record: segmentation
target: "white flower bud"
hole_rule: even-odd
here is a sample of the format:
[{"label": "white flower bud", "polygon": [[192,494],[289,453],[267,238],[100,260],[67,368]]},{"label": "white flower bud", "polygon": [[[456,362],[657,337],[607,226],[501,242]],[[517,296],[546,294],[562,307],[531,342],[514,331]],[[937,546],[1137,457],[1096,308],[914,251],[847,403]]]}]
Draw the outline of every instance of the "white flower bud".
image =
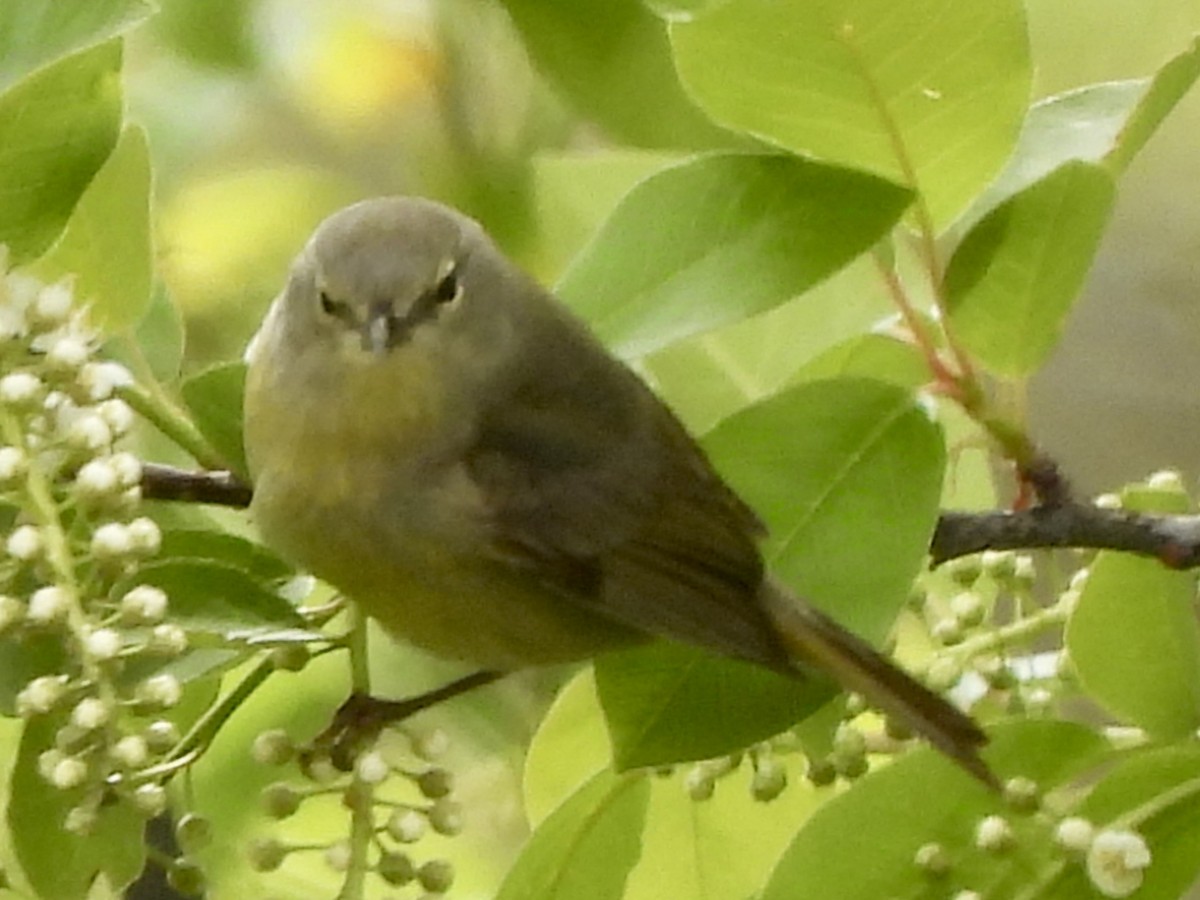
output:
[{"label": "white flower bud", "polygon": [[85,697],[75,706],[71,713],[71,723],[82,730],[91,731],[100,728],[109,721],[111,712],[109,706],[102,700],[96,697]]},{"label": "white flower bud", "polygon": [[975,838],[975,846],[982,850],[995,853],[1003,852],[1011,848],[1016,840],[1012,827],[1004,817],[997,815],[990,815],[980,820],[976,827]]},{"label": "white flower bud", "polygon": [[112,463],[110,458],[89,459],[77,472],[74,484],[75,493],[81,500],[94,502],[111,500],[121,488],[116,467]]},{"label": "white flower bud", "polygon": [[14,408],[27,408],[33,406],[39,401],[43,387],[41,380],[36,376],[26,372],[14,372],[0,377],[0,404]]},{"label": "white flower bud", "polygon": [[16,702],[18,714],[23,717],[28,717],[49,712],[63,699],[67,689],[67,677],[63,675],[34,677],[17,695]]},{"label": "white flower bud", "polygon": [[120,559],[133,553],[133,541],[127,526],[121,523],[109,522],[98,527],[93,534],[91,542],[91,553],[97,560],[106,561]]},{"label": "white flower bud", "polygon": [[27,470],[28,461],[23,450],[12,446],[2,446],[0,450],[0,489],[10,486],[23,476]]},{"label": "white flower bud", "polygon": [[142,767],[149,761],[149,749],[145,739],[137,735],[125,735],[114,744],[109,752],[112,759],[120,766],[127,769],[137,769]]},{"label": "white flower bud", "polygon": [[65,322],[69,315],[74,301],[73,293],[69,284],[63,280],[59,282],[42,288],[37,295],[30,311],[34,320],[39,324],[45,327],[56,327]]},{"label": "white flower bud", "polygon": [[93,454],[109,448],[112,444],[113,436],[109,425],[96,413],[89,412],[74,416],[67,427],[65,437],[68,444],[76,450]]},{"label": "white flower bud", "polygon": [[93,403],[109,399],[117,389],[133,384],[134,379],[127,369],[119,363],[108,361],[94,361],[84,365],[78,376],[78,383]]},{"label": "white flower bud", "polygon": [[41,531],[37,527],[30,525],[22,525],[13,530],[6,540],[5,548],[8,555],[22,562],[30,562],[38,558],[42,551],[44,544]]},{"label": "white flower bud", "polygon": [[32,625],[45,626],[64,621],[70,609],[71,595],[68,589],[58,586],[45,586],[35,591],[30,598],[27,613],[27,619]]},{"label": "white flower bud", "polygon": [[1183,493],[1185,488],[1181,474],[1175,470],[1161,470],[1151,474],[1146,481],[1147,487],[1156,491],[1175,493]]},{"label": "white flower bud", "polygon": [[1056,827],[1054,835],[1055,842],[1066,851],[1082,855],[1087,852],[1091,845],[1095,835],[1095,828],[1089,820],[1081,817],[1067,817],[1060,821]]},{"label": "white flower bud", "polygon": [[167,798],[165,789],[160,785],[152,783],[147,783],[139,786],[133,793],[133,802],[138,811],[148,818],[154,818],[166,810]]},{"label": "white flower bud", "polygon": [[1093,505],[1101,509],[1115,510],[1122,508],[1122,499],[1118,494],[1112,493],[1104,493],[1095,497],[1093,501]]},{"label": "white flower bud", "polygon": [[111,660],[118,656],[122,647],[122,640],[119,632],[111,628],[104,627],[95,629],[88,634],[85,640],[86,651],[93,660],[100,662]]},{"label": "white flower bud", "polygon": [[64,830],[79,837],[87,837],[93,834],[99,822],[99,812],[91,806],[77,806],[68,811],[63,823]]},{"label": "white flower bud", "polygon": [[335,872],[345,872],[349,867],[350,861],[352,856],[349,844],[343,841],[332,844],[325,850],[325,860],[327,865]]},{"label": "white flower bud", "polygon": [[1097,834],[1088,852],[1086,863],[1088,877],[1100,893],[1107,897],[1122,898],[1130,895],[1140,887],[1144,876],[1143,870],[1151,864],[1151,853],[1144,839],[1134,832],[1126,830],[1106,829]]},{"label": "white flower bud", "polygon": [[377,785],[386,780],[390,772],[390,768],[380,753],[372,751],[361,755],[356,762],[355,772],[359,780],[367,784]]},{"label": "white flower bud", "polygon": [[169,656],[176,656],[182,653],[187,649],[188,643],[187,635],[183,628],[174,623],[165,623],[154,626],[149,644],[151,652]]},{"label": "white flower bud", "polygon": [[251,752],[252,758],[257,762],[264,765],[283,765],[292,759],[296,751],[295,745],[287,733],[281,729],[270,729],[257,735],[252,743]]},{"label": "white flower bud", "polygon": [[393,811],[386,824],[387,833],[396,841],[402,843],[413,843],[421,839],[427,831],[427,825],[425,817],[415,810],[411,809],[398,808]]},{"label": "white flower bud", "polygon": [[24,308],[12,302],[12,297],[5,297],[7,281],[0,281],[0,346],[24,338],[28,333],[28,323]]},{"label": "white flower bud", "polygon": [[159,708],[170,708],[178,704],[182,696],[182,688],[177,678],[173,675],[164,673],[145,679],[139,686],[137,691],[138,699],[144,703]]},{"label": "white flower bud", "polygon": [[57,766],[66,756],[62,751],[56,748],[51,748],[39,754],[37,761],[37,770],[39,774],[44,780],[49,781],[52,777],[54,770]]},{"label": "white flower bud", "polygon": [[68,333],[59,335],[51,344],[45,355],[46,364],[51,370],[59,372],[67,372],[79,370],[90,356],[90,351],[86,342],[80,336]]},{"label": "white flower bud", "polygon": [[127,527],[133,551],[139,555],[145,557],[153,556],[158,553],[161,548],[162,535],[157,523],[147,517],[140,517],[130,522]]},{"label": "white flower bud", "polygon": [[99,404],[96,411],[108,425],[114,435],[119,436],[127,434],[134,425],[134,414],[132,409],[125,401],[118,399],[110,399]]},{"label": "white flower bud", "polygon": [[167,595],[161,589],[148,585],[138,585],[125,594],[120,601],[120,611],[122,619],[131,624],[151,624],[162,620],[166,612],[168,604]]},{"label": "white flower bud", "polygon": [[53,786],[61,790],[69,790],[81,786],[88,778],[88,767],[83,760],[73,757],[64,757],[55,765],[48,780]]},{"label": "white flower bud", "polygon": [[122,451],[114,454],[108,459],[109,463],[117,473],[119,482],[124,488],[134,487],[140,484],[142,477],[142,465],[139,459],[129,452]]},{"label": "white flower bud", "polygon": [[172,749],[180,741],[181,737],[178,728],[173,722],[164,719],[152,722],[147,725],[144,733],[147,746],[156,753],[164,753]]}]

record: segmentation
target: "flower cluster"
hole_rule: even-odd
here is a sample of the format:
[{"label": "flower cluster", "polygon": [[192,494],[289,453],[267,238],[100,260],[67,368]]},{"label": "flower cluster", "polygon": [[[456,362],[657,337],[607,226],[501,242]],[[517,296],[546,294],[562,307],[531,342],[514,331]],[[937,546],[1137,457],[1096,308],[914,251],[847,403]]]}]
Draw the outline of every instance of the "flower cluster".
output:
[{"label": "flower cluster", "polygon": [[187,648],[187,635],[166,619],[168,596],[158,587],[138,582],[139,565],[158,554],[162,538],[157,523],[140,513],[141,462],[118,445],[134,424],[134,412],[117,394],[132,381],[124,366],[95,358],[98,340],[74,299],[70,283],[46,285],[27,275],[7,271],[0,261],[0,522],[0,636],[35,675],[9,700],[18,716],[50,723],[54,742],[39,755],[38,769],[49,784],[70,794],[73,805],[63,825],[83,835],[94,829],[103,805],[116,796],[152,817],[165,809],[166,792],[150,772],[179,742],[178,728],[163,715],[180,701],[182,687],[161,665]]},{"label": "flower cluster", "polygon": [[[249,862],[254,869],[265,872],[280,868],[291,853],[320,850],[334,872],[344,873],[357,864],[372,871],[392,888],[413,884],[428,894],[441,894],[449,890],[455,876],[452,864],[446,859],[431,859],[418,864],[412,857],[412,847],[429,834],[455,836],[463,829],[462,806],[452,798],[453,780],[450,772],[433,761],[444,751],[446,742],[440,733],[424,740],[410,739],[408,750],[397,754],[376,749],[360,754],[349,777],[340,776],[319,762],[306,767],[307,785],[278,780],[261,791],[262,808],[270,818],[280,821],[293,817],[305,802],[321,797],[338,797],[341,806],[370,822],[371,840],[359,862],[355,858],[355,848],[346,840],[319,847],[308,842],[294,843],[273,836],[256,839],[249,848]],[[294,759],[298,751],[286,733],[276,728],[259,734],[251,749],[256,762],[266,765],[283,765]]]}]

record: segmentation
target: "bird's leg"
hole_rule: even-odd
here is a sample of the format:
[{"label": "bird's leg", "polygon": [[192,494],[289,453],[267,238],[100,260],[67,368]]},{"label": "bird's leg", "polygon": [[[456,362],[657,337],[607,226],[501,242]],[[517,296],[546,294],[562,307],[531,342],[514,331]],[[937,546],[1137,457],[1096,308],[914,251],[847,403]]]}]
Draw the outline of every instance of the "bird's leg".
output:
[{"label": "bird's leg", "polygon": [[328,756],[335,767],[342,771],[349,771],[358,752],[371,744],[385,727],[404,720],[417,713],[476,688],[495,682],[508,673],[485,670],[473,673],[429,692],[397,701],[375,698],[363,693],[353,693],[337,711],[329,727],[316,738],[304,755],[302,763],[306,764],[322,756]]}]

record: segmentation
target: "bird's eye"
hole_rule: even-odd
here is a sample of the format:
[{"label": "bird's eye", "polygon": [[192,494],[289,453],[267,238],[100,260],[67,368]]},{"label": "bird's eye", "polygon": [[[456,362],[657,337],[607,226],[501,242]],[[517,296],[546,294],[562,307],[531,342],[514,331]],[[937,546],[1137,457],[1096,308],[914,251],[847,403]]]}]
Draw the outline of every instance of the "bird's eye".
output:
[{"label": "bird's eye", "polygon": [[332,316],[338,315],[343,307],[343,305],[331,297],[326,291],[322,290],[319,294],[319,300],[322,311],[326,314]]},{"label": "bird's eye", "polygon": [[434,293],[434,298],[437,303],[442,304],[451,302],[459,296],[460,290],[460,285],[455,271],[452,267],[441,279],[436,286]]}]

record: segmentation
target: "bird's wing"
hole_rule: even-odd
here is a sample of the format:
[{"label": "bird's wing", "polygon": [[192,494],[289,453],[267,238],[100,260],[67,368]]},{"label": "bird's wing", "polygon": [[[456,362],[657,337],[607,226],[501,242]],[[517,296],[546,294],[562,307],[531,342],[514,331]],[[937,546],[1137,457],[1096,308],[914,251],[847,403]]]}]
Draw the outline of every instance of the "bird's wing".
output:
[{"label": "bird's wing", "polygon": [[786,656],[758,599],[764,571],[756,540],[763,528],[754,513],[726,486],[676,419],[632,373],[610,359],[585,355],[551,382],[544,377],[524,379],[480,424],[474,446],[467,455],[467,467],[485,499],[492,536],[491,553],[509,564],[526,568],[574,602],[647,633],[679,640],[775,667],[786,667]]}]

